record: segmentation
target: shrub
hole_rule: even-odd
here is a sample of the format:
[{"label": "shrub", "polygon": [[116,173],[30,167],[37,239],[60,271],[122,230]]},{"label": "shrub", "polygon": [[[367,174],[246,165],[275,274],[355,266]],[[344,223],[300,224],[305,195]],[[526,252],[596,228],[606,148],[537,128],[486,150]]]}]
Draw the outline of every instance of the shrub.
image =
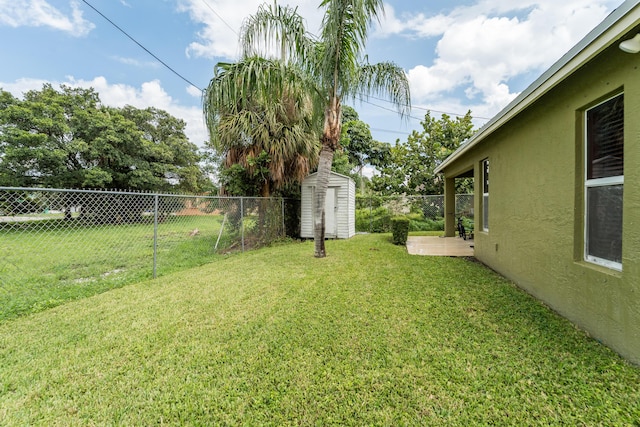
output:
[{"label": "shrub", "polygon": [[420,213],[413,213],[406,215],[410,222],[409,227],[409,231],[440,231],[444,230],[444,219],[440,218],[434,219],[426,218]]},{"label": "shrub", "polygon": [[406,244],[408,235],[409,229],[410,220],[406,217],[395,217],[391,219],[391,224],[393,240],[393,243],[397,245],[402,245]]},{"label": "shrub", "polygon": [[[356,209],[356,231],[361,232],[386,233],[392,231],[391,223],[392,219],[392,213],[387,207],[379,207],[373,210],[366,208]],[[444,230],[444,219],[440,217],[435,219],[425,218],[422,213],[417,212],[404,215],[409,221],[409,231],[440,231]]]},{"label": "shrub", "polygon": [[356,209],[356,230],[365,232],[380,233],[389,232],[391,229],[391,213],[386,207],[379,207],[373,210],[368,208]]}]

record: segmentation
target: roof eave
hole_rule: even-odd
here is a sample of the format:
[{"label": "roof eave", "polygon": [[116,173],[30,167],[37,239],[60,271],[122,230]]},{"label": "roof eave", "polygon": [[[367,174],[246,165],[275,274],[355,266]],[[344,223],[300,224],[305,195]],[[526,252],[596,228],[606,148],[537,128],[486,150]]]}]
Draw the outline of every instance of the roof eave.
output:
[{"label": "roof eave", "polygon": [[640,17],[640,11],[637,7],[640,0],[627,0],[615,10],[577,44],[521,93],[510,103],[446,159],[435,169],[435,173],[440,173],[449,165],[481,142],[498,129],[555,87],[569,76],[611,45],[638,24]]}]

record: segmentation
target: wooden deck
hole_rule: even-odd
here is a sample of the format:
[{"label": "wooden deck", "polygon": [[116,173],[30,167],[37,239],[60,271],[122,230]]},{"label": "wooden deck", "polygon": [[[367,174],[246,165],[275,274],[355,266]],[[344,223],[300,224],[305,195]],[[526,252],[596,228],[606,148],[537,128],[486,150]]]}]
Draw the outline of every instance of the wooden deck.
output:
[{"label": "wooden deck", "polygon": [[408,253],[413,255],[434,256],[442,256],[463,257],[474,256],[473,240],[464,240],[458,237],[417,236],[409,236],[406,243]]}]

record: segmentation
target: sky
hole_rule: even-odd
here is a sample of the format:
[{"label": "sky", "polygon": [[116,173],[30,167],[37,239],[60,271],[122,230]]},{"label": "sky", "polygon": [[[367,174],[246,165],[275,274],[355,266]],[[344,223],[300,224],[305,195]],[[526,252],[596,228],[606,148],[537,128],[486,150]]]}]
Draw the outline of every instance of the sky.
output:
[{"label": "sky", "polygon": [[[208,138],[202,111],[201,90],[209,84],[216,63],[237,61],[239,52],[238,35],[243,20],[258,9],[265,0],[0,0],[0,87],[18,97],[28,90],[40,90],[44,83],[95,88],[103,104],[118,107],[130,105],[138,108],[157,107],[187,122],[186,132],[191,142],[203,147]],[[361,120],[370,125],[374,139],[385,142],[405,141],[412,130],[421,128],[420,122],[428,111],[438,119],[443,112],[453,117],[471,111],[476,127],[487,122],[624,1],[618,0],[387,0],[383,17],[371,27],[365,53],[371,63],[390,61],[405,69],[410,84],[412,108],[409,117],[401,118],[384,98],[343,101],[358,111]],[[318,33],[323,11],[318,8],[319,0],[280,0],[280,4],[295,6],[304,18],[311,33]]]}]

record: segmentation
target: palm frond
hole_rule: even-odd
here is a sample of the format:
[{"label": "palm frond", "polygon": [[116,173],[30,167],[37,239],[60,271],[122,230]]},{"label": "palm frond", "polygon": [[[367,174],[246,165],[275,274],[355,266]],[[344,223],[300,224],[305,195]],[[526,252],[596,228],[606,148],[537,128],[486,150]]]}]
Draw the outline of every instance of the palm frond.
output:
[{"label": "palm frond", "polygon": [[326,10],[323,20],[321,39],[324,51],[319,67],[323,83],[323,88],[333,90],[333,96],[341,97],[344,92],[349,92],[349,88],[355,81],[357,70],[357,64],[361,63],[370,23],[384,13],[382,0],[324,0],[321,4]]},{"label": "palm frond", "polygon": [[392,62],[380,62],[382,63],[372,64],[367,63],[359,68],[355,86],[353,88],[353,92],[349,94],[353,99],[362,98],[366,99],[371,95],[376,95],[387,97],[396,107],[399,113],[403,116],[407,116],[410,111],[411,105],[409,83],[406,74],[402,68]]},{"label": "palm frond", "polygon": [[244,57],[259,55],[267,57],[274,56],[284,62],[290,61],[297,62],[306,57],[314,42],[312,35],[306,31],[304,20],[302,16],[298,14],[297,9],[289,6],[281,6],[274,0],[273,4],[262,4],[259,8],[257,13],[244,20],[241,30],[240,42]]},{"label": "palm frond", "polygon": [[[292,109],[297,109],[302,105],[308,105],[317,91],[314,81],[307,75],[295,67],[284,64],[280,61],[266,59],[258,57],[249,57],[237,63],[219,63],[215,66],[213,78],[205,90],[203,96],[203,109],[206,123],[211,133],[218,127],[219,116],[223,114],[233,114],[245,110],[250,110],[256,105],[267,107],[277,106],[287,93],[293,105]],[[320,109],[316,100],[314,114],[320,114]]]}]

